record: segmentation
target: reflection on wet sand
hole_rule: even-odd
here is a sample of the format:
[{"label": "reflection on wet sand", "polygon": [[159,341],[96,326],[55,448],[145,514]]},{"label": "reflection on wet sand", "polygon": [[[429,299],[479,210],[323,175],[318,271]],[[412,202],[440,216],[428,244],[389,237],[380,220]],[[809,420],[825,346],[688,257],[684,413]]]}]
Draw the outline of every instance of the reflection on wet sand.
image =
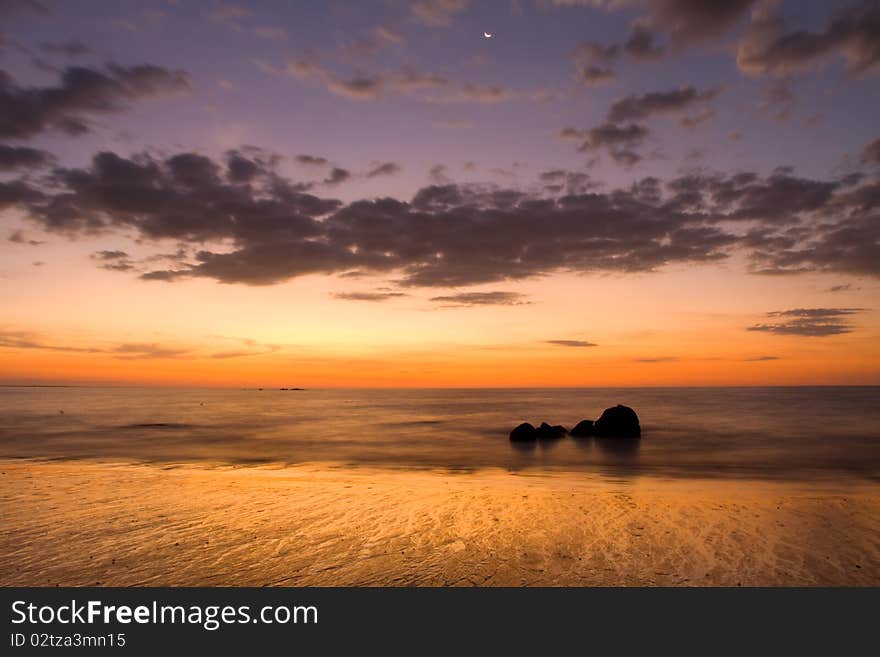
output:
[{"label": "reflection on wet sand", "polygon": [[[0,507],[0,585],[10,585],[624,585],[880,585],[880,496],[871,485],[824,491],[791,483],[657,480],[651,477],[599,478],[582,473],[550,474],[527,469],[516,475],[495,469],[465,472],[363,468],[331,464],[291,467],[167,467],[86,463],[0,462],[4,495]],[[613,471],[623,459],[638,458],[638,452],[612,446],[605,454]]]}]

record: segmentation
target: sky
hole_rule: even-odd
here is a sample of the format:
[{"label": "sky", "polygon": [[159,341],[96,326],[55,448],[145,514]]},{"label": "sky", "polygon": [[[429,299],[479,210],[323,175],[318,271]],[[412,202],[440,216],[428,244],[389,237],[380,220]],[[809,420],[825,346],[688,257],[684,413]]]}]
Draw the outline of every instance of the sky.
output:
[{"label": "sky", "polygon": [[729,0],[417,0],[262,2],[0,0],[0,384],[453,387],[880,384],[880,2]]}]

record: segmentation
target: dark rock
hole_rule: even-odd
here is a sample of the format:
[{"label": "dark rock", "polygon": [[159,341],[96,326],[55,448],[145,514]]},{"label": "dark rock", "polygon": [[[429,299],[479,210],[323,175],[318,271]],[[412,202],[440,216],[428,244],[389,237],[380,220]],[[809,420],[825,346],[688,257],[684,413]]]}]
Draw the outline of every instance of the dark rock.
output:
[{"label": "dark rock", "polygon": [[536,431],[539,439],[549,440],[562,438],[568,433],[566,428],[560,425],[550,425],[545,422],[543,422]]},{"label": "dark rock", "polygon": [[599,437],[622,438],[638,438],[641,434],[638,417],[634,410],[626,406],[618,405],[611,408],[605,409],[600,417],[594,424],[594,435]]},{"label": "dark rock", "polygon": [[525,422],[513,429],[510,433],[510,441],[515,442],[533,441],[537,440],[538,436],[537,430],[535,428],[532,424]]},{"label": "dark rock", "polygon": [[570,431],[570,435],[574,437],[589,437],[594,435],[594,424],[592,420],[582,420]]}]

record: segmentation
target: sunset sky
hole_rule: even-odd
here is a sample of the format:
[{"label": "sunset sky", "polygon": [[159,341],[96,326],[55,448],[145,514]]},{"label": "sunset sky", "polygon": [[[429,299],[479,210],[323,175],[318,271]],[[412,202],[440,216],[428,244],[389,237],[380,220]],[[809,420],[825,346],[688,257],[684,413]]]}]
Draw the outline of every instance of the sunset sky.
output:
[{"label": "sunset sky", "polygon": [[220,3],[190,0],[139,2],[0,1],[0,383],[251,386],[575,386],[880,384],[880,2],[633,0],[403,0]]}]

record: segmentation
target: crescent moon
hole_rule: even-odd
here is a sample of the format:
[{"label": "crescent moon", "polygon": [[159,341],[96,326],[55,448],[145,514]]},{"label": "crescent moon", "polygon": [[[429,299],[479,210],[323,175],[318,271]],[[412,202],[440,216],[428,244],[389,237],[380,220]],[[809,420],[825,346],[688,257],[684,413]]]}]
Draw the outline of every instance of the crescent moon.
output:
[{"label": "crescent moon", "polygon": [[492,34],[488,32],[484,32],[484,37],[487,38],[492,38],[493,35]]}]

